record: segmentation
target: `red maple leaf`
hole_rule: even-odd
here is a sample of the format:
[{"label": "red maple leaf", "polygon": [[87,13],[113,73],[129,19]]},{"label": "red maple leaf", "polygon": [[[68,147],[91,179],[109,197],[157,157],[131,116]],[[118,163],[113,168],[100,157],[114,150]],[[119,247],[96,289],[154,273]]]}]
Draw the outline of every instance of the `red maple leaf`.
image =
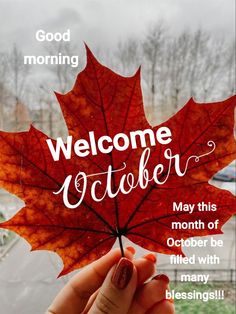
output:
[{"label": "red maple leaf", "polygon": [[[115,149],[107,154],[98,153],[79,158],[73,151],[69,160],[62,153],[59,161],[54,161],[46,141],[49,137],[32,126],[28,132],[12,133],[0,132],[0,185],[23,200],[26,204],[13,218],[1,224],[1,227],[15,231],[27,240],[31,245],[33,250],[54,250],[62,259],[65,265],[61,275],[83,266],[98,258],[109,251],[118,237],[121,242],[122,235],[148,250],[169,254],[182,254],[181,247],[166,245],[169,237],[176,239],[186,239],[190,237],[221,233],[221,227],[235,212],[234,206],[235,198],[230,192],[216,188],[208,183],[212,176],[235,158],[235,144],[233,134],[233,116],[236,98],[232,97],[224,101],[205,104],[196,104],[192,98],[177,114],[161,125],[169,128],[172,133],[172,141],[165,146],[158,143],[151,147],[150,154],[146,169],[151,177],[157,164],[162,164],[164,169],[159,176],[160,181],[169,176],[164,184],[157,184],[150,180],[146,188],[137,187],[126,194],[120,193],[114,198],[105,196],[102,202],[94,201],[89,192],[95,180],[100,180],[97,190],[98,195],[103,195],[106,184],[107,176],[103,174],[88,177],[87,189],[82,202],[77,208],[71,209],[65,206],[61,194],[52,194],[61,188],[66,177],[71,174],[73,178],[81,171],[88,175],[107,172],[109,165],[115,170],[111,175],[113,193],[117,190],[124,174],[132,173],[135,181],[139,175],[138,170],[140,159],[145,147],[134,149],[129,148],[121,152]],[[122,77],[99,63],[87,48],[87,66],[78,76],[73,90],[64,95],[55,94],[59,102],[69,131],[74,143],[79,139],[90,140],[89,132],[94,131],[96,139],[108,135],[112,138],[118,133],[129,135],[131,131],[151,129],[155,132],[160,126],[152,128],[145,118],[140,85],[140,70],[131,78]],[[175,171],[172,162],[169,167],[163,151],[168,147],[174,154],[180,154],[180,165],[183,169],[187,165],[187,173],[183,176],[178,176]],[[173,230],[171,222],[194,222],[200,220],[206,225],[201,229]],[[179,203],[194,204],[195,208],[192,214],[173,211],[173,202]],[[200,202],[217,204],[217,211],[199,212],[195,206]],[[79,201],[80,196],[76,188],[71,183],[69,191],[69,201],[74,204]],[[210,230],[207,226],[208,222],[219,219],[219,225],[217,229]],[[211,147],[212,142],[216,146],[212,154],[207,154]],[[193,157],[188,161],[191,156],[202,156],[199,160]]]}]

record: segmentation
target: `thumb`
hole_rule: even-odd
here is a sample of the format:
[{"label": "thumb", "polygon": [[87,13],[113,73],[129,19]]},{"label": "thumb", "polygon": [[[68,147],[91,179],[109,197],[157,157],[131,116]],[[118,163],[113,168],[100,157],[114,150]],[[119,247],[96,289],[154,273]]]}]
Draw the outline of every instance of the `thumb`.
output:
[{"label": "thumb", "polygon": [[125,258],[121,258],[118,264],[113,267],[109,272],[106,278],[101,287],[96,299],[88,313],[91,314],[126,314],[130,307],[137,285],[137,273],[136,269],[133,264],[129,259]]}]

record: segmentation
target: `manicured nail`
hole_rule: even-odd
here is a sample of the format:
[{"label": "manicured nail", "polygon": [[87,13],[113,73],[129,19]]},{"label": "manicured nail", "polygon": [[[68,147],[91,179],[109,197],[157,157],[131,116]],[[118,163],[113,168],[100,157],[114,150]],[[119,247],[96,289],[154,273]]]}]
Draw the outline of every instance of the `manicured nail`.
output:
[{"label": "manicured nail", "polygon": [[146,259],[154,263],[156,263],[156,256],[153,254],[151,253],[143,257]]},{"label": "manicured nail", "polygon": [[162,301],[167,301],[173,304],[174,304],[174,299],[170,298],[171,299],[165,299]]},{"label": "manicured nail", "polygon": [[133,273],[133,263],[129,260],[126,258],[121,258],[115,269],[111,279],[112,283],[119,289],[124,289],[128,284],[129,283]]},{"label": "manicured nail", "polygon": [[136,251],[133,247],[129,246],[125,248],[127,249],[125,250],[128,250],[133,256],[136,252]]},{"label": "manicured nail", "polygon": [[160,274],[158,275],[154,277],[153,276],[153,280],[162,280],[168,284],[169,284],[170,281],[167,275],[163,274]]}]

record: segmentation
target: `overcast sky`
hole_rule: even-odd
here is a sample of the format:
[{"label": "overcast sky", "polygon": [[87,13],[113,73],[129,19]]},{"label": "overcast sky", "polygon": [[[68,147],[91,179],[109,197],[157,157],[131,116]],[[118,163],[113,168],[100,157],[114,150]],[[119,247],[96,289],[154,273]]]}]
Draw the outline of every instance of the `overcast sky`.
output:
[{"label": "overcast sky", "polygon": [[235,19],[234,0],[62,0],[58,1],[54,0],[42,0],[38,1],[30,0],[0,0],[0,51],[5,50],[15,42],[26,54],[40,51],[43,45],[42,43],[36,43],[35,36],[36,30],[41,29],[48,31],[64,31],[70,27],[72,34],[72,43],[80,43],[84,40],[92,47],[106,46],[111,47],[119,41],[131,36],[141,37],[149,24],[161,19],[169,23],[173,32],[186,28],[193,29],[200,27],[212,32],[217,36],[233,36]]}]

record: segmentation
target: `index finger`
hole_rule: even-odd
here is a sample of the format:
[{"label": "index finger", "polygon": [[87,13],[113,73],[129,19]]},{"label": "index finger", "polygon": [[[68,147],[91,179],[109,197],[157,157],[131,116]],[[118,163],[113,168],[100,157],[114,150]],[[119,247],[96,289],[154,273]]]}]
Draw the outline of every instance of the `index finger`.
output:
[{"label": "index finger", "polygon": [[[60,292],[57,296],[48,310],[47,314],[77,314],[83,311],[87,303],[89,298],[102,284],[108,272],[112,266],[118,262],[121,257],[120,249],[114,249],[104,256],[98,260],[89,265],[85,269],[74,276],[65,286]],[[134,251],[130,248],[126,248],[125,252],[125,256],[130,259],[132,259]]]}]

